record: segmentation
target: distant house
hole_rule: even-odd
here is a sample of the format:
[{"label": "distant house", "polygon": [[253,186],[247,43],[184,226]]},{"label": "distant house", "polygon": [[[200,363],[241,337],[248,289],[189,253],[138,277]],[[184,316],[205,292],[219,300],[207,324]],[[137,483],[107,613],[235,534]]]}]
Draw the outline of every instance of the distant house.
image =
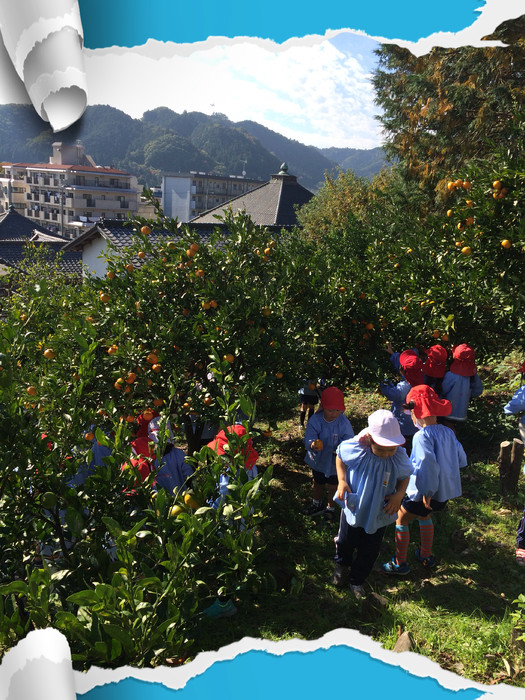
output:
[{"label": "distant house", "polygon": [[[81,256],[85,274],[102,278],[106,273],[106,263],[104,255],[110,244],[118,250],[126,248],[131,245],[134,232],[132,225],[121,220],[108,220],[102,219],[77,238],[66,243],[63,247],[64,252],[74,252]],[[156,228],[151,235],[152,242],[163,240],[169,233]]]},{"label": "distant house", "polygon": [[[63,248],[66,239],[33,222],[33,221],[17,212],[12,205],[7,211],[0,215],[0,274],[4,274],[11,268],[18,269],[23,262],[28,244],[32,243],[43,246],[47,253],[50,261],[54,261],[58,254]],[[81,254],[72,251],[64,253],[60,256],[59,269],[67,275],[74,276],[81,276]]]},{"label": "distant house", "polygon": [[272,175],[269,181],[250,191],[213,208],[190,220],[189,225],[200,233],[212,229],[222,224],[216,217],[223,217],[229,208],[234,213],[242,211],[246,213],[256,225],[262,226],[274,231],[279,231],[283,228],[291,228],[297,224],[296,207],[304,205],[312,199],[313,193],[298,183],[296,176],[289,174],[287,164],[283,163],[279,173]]}]

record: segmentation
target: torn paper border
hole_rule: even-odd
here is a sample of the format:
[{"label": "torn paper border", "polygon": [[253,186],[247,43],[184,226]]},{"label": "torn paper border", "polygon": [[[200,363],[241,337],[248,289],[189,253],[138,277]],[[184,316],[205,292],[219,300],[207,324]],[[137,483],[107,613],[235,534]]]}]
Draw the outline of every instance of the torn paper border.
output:
[{"label": "torn paper border", "polygon": [[78,120],[84,112],[87,104],[87,80],[84,67],[83,42],[83,32],[78,0],[54,0],[48,3],[37,0],[22,0],[18,2],[0,2],[0,30],[6,50],[18,75],[22,79],[30,99],[41,118],[49,122],[55,132],[63,130]]}]

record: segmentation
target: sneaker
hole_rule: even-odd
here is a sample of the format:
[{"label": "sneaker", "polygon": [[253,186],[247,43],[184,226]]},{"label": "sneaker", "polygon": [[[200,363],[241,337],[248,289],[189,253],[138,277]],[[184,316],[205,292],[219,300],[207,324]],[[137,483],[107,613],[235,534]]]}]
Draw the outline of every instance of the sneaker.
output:
[{"label": "sneaker", "polygon": [[405,575],[410,572],[410,567],[406,562],[399,565],[395,563],[395,558],[392,558],[392,560],[388,562],[381,565],[381,569],[383,573],[390,574]]},{"label": "sneaker", "polygon": [[521,549],[517,548],[515,553],[516,559],[516,563],[520,566],[525,566],[525,549]]},{"label": "sneaker", "polygon": [[353,593],[355,597],[359,600],[364,598],[365,596],[365,591],[362,585],[360,585],[350,584],[349,588]]},{"label": "sneaker", "polygon": [[322,502],[314,502],[303,511],[304,515],[311,517],[324,513],[325,507]]},{"label": "sneaker", "polygon": [[420,549],[415,550],[415,556],[418,561],[424,566],[428,568],[432,568],[436,565],[436,561],[432,555],[430,555],[427,557],[421,557],[420,553]]},{"label": "sneaker", "polygon": [[339,587],[344,587],[347,583],[348,575],[349,571],[349,567],[336,563],[335,566],[331,581],[332,585]]},{"label": "sneaker", "polygon": [[204,609],[203,614],[210,618],[216,619],[224,617],[229,617],[234,615],[237,613],[237,609],[230,598],[226,602],[222,602],[217,598],[208,608]]}]

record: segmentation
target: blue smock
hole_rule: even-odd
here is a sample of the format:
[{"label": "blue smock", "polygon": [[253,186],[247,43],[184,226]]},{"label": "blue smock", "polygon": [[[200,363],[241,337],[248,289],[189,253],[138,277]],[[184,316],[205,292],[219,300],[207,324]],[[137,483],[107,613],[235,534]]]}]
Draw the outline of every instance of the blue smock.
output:
[{"label": "blue smock", "polygon": [[367,533],[372,534],[380,528],[396,521],[397,513],[389,515],[384,510],[386,496],[393,494],[396,490],[398,482],[410,476],[414,470],[404,447],[398,447],[392,457],[381,457],[374,455],[370,447],[360,444],[357,439],[351,439],[343,442],[337,449],[337,454],[346,466],[346,481],[352,492],[345,500],[344,515],[349,525],[355,527],[362,527]]},{"label": "blue smock", "polygon": [[[347,417],[342,413],[333,421],[327,423],[322,410],[314,414],[308,421],[305,431],[304,443],[307,453],[305,457],[305,461],[310,467],[316,471],[322,472],[327,478],[336,474],[335,459],[335,451],[338,445],[343,441],[353,437],[354,433],[353,429]],[[310,449],[310,444],[317,439],[320,439],[323,443],[323,448],[317,452]]]},{"label": "blue smock", "polygon": [[411,456],[414,472],[410,479],[406,494],[412,501],[422,501],[423,495],[442,502],[461,495],[461,489],[460,468],[468,465],[465,452],[452,429],[440,424],[425,426],[417,432],[413,439]]}]

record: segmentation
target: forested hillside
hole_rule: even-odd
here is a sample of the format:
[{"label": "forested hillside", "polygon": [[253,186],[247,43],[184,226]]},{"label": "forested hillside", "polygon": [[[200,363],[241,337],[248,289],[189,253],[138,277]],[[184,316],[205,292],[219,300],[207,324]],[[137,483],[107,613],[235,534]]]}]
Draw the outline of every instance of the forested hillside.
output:
[{"label": "forested hillside", "polygon": [[161,172],[184,172],[195,170],[230,175],[241,175],[244,171],[247,177],[267,180],[285,160],[289,167],[289,172],[296,175],[304,186],[314,191],[323,183],[324,173],[355,166],[357,175],[370,176],[378,172],[383,164],[382,149],[362,150],[349,148],[355,155],[353,164],[347,165],[336,158],[274,132],[253,121],[234,123],[222,114],[207,115],[199,112],[184,112],[179,114],[166,107],[146,111],[141,119],[134,119],[120,110],[106,105],[89,106],[81,119],[67,130],[54,134],[48,124],[39,118],[30,105],[0,105],[0,161],[17,162],[47,162],[52,151],[51,144],[58,140],[71,143],[79,139],[97,164],[117,167],[135,174],[141,183],[151,186],[160,184]]}]

